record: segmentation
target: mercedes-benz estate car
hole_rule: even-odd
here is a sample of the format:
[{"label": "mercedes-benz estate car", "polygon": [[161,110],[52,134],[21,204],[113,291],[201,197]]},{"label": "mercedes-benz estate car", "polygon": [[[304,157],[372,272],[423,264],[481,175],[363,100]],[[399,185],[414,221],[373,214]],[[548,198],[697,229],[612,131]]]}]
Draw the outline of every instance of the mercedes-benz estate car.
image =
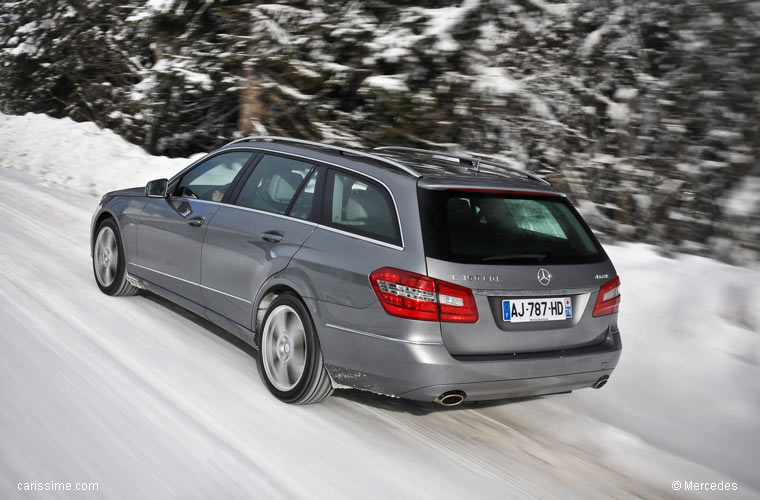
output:
[{"label": "mercedes-benz estate car", "polygon": [[399,147],[386,147],[367,152],[298,140],[267,136],[238,139],[196,161],[170,179],[151,180],[146,186],[107,193],[92,218],[92,262],[97,285],[107,295],[130,295],[141,289],[158,294],[224,328],[256,347],[262,381],[274,396],[288,403],[320,402],[338,388],[354,388],[397,397],[455,405],[461,402],[551,394],[604,385],[620,358],[621,343],[618,323],[620,279],[600,243],[563,193],[531,173],[484,159]]}]

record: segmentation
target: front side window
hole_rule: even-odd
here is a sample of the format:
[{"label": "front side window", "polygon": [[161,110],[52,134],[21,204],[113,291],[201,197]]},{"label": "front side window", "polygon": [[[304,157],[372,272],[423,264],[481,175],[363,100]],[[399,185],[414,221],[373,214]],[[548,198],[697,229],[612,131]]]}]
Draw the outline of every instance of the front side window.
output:
[{"label": "front side window", "polygon": [[269,155],[265,155],[258,163],[243,187],[237,199],[236,204],[243,207],[281,214],[285,214],[299,188],[313,168],[312,164],[284,157]]},{"label": "front side window", "polygon": [[231,152],[217,155],[197,166],[184,175],[174,192],[175,196],[220,202],[224,197],[237,176],[253,154],[249,152]]},{"label": "front side window", "polygon": [[385,189],[369,181],[354,176],[341,173],[332,172],[328,183],[331,187],[332,198],[328,200],[327,215],[329,225],[335,228],[398,245],[402,244],[395,210],[390,196]]}]

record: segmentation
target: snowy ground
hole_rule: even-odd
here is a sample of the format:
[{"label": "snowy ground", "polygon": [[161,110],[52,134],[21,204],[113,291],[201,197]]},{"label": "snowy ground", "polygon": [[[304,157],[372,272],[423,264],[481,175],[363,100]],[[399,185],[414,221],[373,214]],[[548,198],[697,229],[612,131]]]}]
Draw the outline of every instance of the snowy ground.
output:
[{"label": "snowy ground", "polygon": [[[760,478],[755,474],[760,460],[760,323],[760,271],[687,256],[667,260],[641,244],[607,247],[624,282],[621,315],[624,351],[619,365],[605,389],[498,404],[471,405],[451,410],[360,393],[345,393],[316,406],[296,407],[281,404],[269,396],[258,377],[253,352],[212,325],[155,297],[110,298],[101,294],[93,282],[88,251],[89,219],[98,199],[92,195],[170,175],[188,161],[153,158],[92,125],[30,115],[0,119],[0,356],[0,498],[54,498],[57,494],[17,492],[18,482],[76,481],[99,482],[99,492],[66,495],[71,498],[329,498],[760,498]],[[672,481],[737,482],[738,491],[673,492]]]}]

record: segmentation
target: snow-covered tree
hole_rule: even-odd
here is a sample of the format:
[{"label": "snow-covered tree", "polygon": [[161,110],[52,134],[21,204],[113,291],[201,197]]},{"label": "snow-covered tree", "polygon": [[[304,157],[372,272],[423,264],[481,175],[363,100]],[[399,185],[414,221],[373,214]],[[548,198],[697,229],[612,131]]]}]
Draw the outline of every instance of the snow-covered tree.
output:
[{"label": "snow-covered tree", "polygon": [[757,186],[760,137],[760,9],[752,2],[581,0],[451,0],[415,2],[403,0],[332,2],[317,0],[266,2],[230,0],[134,0],[124,3],[104,1],[21,0],[0,2],[0,107],[7,112],[35,111],[93,121],[113,129],[154,153],[181,155],[212,148],[237,135],[265,132],[360,146],[399,144],[485,153],[547,176],[569,192],[598,231],[615,239],[651,241],[665,248],[717,254],[730,261],[760,252],[759,208],[746,210],[736,206]]},{"label": "snow-covered tree", "polygon": [[134,34],[123,22],[134,9],[134,4],[115,1],[19,0],[0,2],[0,66],[2,73],[0,80],[0,109],[9,113],[40,112],[59,117],[68,116],[80,121],[92,121],[102,126],[113,127],[125,134],[130,127],[130,123],[122,117],[125,96],[136,81],[139,68],[139,47],[134,45]]}]

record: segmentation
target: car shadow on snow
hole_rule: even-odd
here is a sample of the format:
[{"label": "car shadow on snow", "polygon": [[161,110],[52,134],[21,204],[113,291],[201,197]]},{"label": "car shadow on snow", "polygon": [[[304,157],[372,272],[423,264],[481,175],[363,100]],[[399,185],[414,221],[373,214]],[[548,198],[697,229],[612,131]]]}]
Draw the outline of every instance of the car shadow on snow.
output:
[{"label": "car shadow on snow", "polygon": [[[517,404],[542,398],[546,396],[538,396],[508,399],[470,402],[466,401],[460,405],[448,407],[431,402],[417,401],[373,393],[356,389],[339,389],[334,392],[334,397],[385,410],[419,416],[442,412],[467,410]],[[250,356],[258,364],[257,350],[246,342],[204,318],[156,294],[141,292],[140,296],[177,314],[233,345]]]},{"label": "car shadow on snow", "polygon": [[217,336],[238,348],[250,356],[256,361],[257,359],[257,350],[252,346],[203,317],[196,314],[156,294],[142,291],[139,295],[143,298],[148,300],[169,310]]},{"label": "car shadow on snow", "polygon": [[342,389],[335,392],[333,396],[349,400],[353,402],[386,410],[419,416],[423,416],[428,414],[452,411],[472,410],[507,405],[517,404],[534,400],[541,399],[546,396],[538,396],[496,400],[465,402],[457,406],[444,406],[431,402],[418,401],[389,396],[353,389]]}]

